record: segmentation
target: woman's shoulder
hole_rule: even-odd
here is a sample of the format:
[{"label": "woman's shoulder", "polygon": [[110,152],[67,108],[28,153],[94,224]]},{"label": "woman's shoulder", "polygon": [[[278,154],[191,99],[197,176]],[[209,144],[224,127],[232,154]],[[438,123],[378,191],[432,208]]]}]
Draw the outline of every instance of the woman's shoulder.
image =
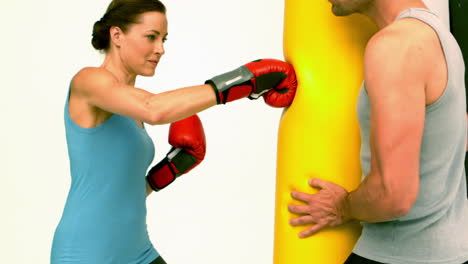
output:
[{"label": "woman's shoulder", "polygon": [[71,82],[71,86],[73,90],[78,91],[86,91],[93,90],[96,88],[101,87],[115,83],[117,80],[113,74],[107,70],[103,68],[99,67],[84,67],[74,75]]},{"label": "woman's shoulder", "polygon": [[89,82],[94,83],[100,82],[111,81],[113,82],[117,80],[113,74],[109,71],[101,67],[85,67],[76,73],[72,79],[72,82],[79,83],[85,83]]}]

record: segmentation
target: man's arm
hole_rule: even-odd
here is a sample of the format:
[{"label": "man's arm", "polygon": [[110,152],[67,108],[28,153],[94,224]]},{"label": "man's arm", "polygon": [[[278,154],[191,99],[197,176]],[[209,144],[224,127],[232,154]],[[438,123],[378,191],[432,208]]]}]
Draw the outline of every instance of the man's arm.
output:
[{"label": "man's arm", "polygon": [[366,88],[371,105],[370,124],[371,170],[359,188],[348,195],[347,200],[347,212],[350,217],[368,222],[378,222],[406,215],[416,200],[419,186],[419,162],[425,115],[425,83],[428,64],[424,62],[428,52],[424,42],[411,38],[402,38],[400,31],[393,30],[376,37],[369,43],[365,58],[365,74]]}]

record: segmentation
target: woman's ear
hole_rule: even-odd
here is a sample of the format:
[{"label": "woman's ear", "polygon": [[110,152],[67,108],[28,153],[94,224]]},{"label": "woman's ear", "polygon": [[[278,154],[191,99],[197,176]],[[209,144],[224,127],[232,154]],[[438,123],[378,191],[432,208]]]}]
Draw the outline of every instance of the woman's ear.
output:
[{"label": "woman's ear", "polygon": [[124,35],[122,30],[118,27],[116,26],[112,26],[109,31],[111,43],[115,46],[119,48],[121,45],[122,40],[123,36]]}]

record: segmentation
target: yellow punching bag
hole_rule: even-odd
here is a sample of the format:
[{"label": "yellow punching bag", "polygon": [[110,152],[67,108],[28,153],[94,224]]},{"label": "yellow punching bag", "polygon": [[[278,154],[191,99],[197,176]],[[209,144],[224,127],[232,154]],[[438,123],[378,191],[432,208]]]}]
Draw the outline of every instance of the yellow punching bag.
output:
[{"label": "yellow punching bag", "polygon": [[361,232],[359,224],[348,224],[332,229],[325,229],[307,239],[300,239],[297,234],[306,227],[291,227],[288,220],[296,216],[286,210],[289,203],[299,204],[291,198],[290,193],[293,189],[309,193],[317,192],[307,184],[309,178],[316,177],[341,185],[349,191],[354,189],[360,184],[361,174],[359,158],[360,145],[359,130],[356,113],[356,104],[358,92],[363,78],[363,58],[365,46],[368,40],[376,30],[376,26],[367,18],[361,15],[353,15],[349,17],[335,17],[331,11],[331,4],[324,0],[285,0],[284,51],[286,60],[294,66],[298,80],[298,88],[293,104],[284,112],[280,122],[278,145],[274,257],[274,264],[342,264],[350,254]]}]

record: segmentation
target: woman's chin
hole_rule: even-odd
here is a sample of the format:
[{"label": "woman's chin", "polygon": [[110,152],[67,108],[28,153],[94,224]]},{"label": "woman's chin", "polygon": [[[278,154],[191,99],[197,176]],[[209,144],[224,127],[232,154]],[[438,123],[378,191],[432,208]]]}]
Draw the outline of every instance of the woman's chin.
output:
[{"label": "woman's chin", "polygon": [[155,70],[147,70],[142,72],[138,75],[140,75],[146,77],[151,77],[155,75]]}]

